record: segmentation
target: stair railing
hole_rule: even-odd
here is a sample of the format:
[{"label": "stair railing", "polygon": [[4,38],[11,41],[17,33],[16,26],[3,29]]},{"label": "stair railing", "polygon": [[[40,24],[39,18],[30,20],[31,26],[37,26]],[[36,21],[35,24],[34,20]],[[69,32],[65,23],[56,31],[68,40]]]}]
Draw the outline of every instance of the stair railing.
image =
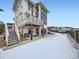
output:
[{"label": "stair railing", "polygon": [[20,43],[20,34],[18,29],[16,25],[17,24],[14,24],[15,28],[15,31],[19,41]]},{"label": "stair railing", "polygon": [[8,41],[9,33],[7,24],[5,24],[5,36],[6,44],[8,47]]}]

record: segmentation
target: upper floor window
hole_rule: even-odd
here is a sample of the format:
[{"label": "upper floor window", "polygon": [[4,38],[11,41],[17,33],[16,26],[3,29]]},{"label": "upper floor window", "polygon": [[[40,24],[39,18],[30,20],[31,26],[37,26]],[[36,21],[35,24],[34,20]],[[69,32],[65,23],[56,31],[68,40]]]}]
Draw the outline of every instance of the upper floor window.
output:
[{"label": "upper floor window", "polygon": [[28,14],[27,13],[26,18],[29,19],[30,15]]},{"label": "upper floor window", "polygon": [[19,19],[22,20],[23,19],[22,12],[19,14]]},{"label": "upper floor window", "polygon": [[30,9],[30,3],[28,1],[28,9]]},{"label": "upper floor window", "polygon": [[25,12],[25,16],[27,16],[25,18],[29,19],[30,15],[29,13]]}]

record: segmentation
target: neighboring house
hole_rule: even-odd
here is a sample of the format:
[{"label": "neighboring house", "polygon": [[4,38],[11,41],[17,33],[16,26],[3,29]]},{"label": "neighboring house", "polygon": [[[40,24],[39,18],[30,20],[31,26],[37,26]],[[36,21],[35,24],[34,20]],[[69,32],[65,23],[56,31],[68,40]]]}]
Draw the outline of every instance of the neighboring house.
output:
[{"label": "neighboring house", "polygon": [[65,33],[71,31],[71,27],[59,27],[59,32],[61,32]]},{"label": "neighboring house", "polygon": [[73,39],[74,37],[74,39],[78,44],[79,42],[79,28],[66,27],[59,27],[51,26],[53,27],[48,27],[48,30],[54,32],[65,33],[69,34]]},{"label": "neighboring house", "polygon": [[47,32],[47,17],[48,9],[41,3],[43,2],[34,3],[30,0],[14,0],[13,9],[15,15],[14,19],[15,23],[17,26],[19,30],[20,34],[24,36],[24,35],[28,35],[29,31],[29,30],[31,27],[32,25],[32,30],[33,36],[37,36],[35,35],[39,36],[43,33],[42,30],[44,30],[44,34],[48,33]]},{"label": "neighboring house", "polygon": [[72,31],[74,31],[74,28],[68,27],[59,27],[51,26],[53,27],[48,27],[48,31],[49,30],[56,32],[65,33]]},{"label": "neighboring house", "polygon": [[48,27],[48,30],[54,32],[58,32],[59,28],[58,30],[58,27],[52,26],[53,27]]}]

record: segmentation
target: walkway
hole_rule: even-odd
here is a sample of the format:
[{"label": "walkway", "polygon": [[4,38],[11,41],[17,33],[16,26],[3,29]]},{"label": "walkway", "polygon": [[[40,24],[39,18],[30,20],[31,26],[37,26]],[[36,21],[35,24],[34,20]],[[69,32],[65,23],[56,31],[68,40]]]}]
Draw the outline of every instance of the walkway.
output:
[{"label": "walkway", "polygon": [[20,46],[9,50],[4,51],[4,55],[5,59],[77,59],[76,56],[77,58],[76,54],[77,52],[76,51],[72,46],[70,42],[65,34],[55,34],[54,36],[46,38],[44,38],[40,40],[36,41],[23,45]]}]

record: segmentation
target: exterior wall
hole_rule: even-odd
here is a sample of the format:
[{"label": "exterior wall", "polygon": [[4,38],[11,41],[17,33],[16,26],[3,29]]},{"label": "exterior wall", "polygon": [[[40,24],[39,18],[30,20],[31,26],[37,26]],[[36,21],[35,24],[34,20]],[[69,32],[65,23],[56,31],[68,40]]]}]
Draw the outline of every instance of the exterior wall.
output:
[{"label": "exterior wall", "polygon": [[36,17],[38,13],[37,10],[37,9],[34,5],[33,7],[33,16],[35,16]]},{"label": "exterior wall", "polygon": [[28,2],[27,0],[23,0],[23,4],[22,2],[23,6],[23,11],[22,12],[24,13],[28,11],[29,10],[28,7],[29,9]]},{"label": "exterior wall", "polygon": [[[26,13],[28,13],[32,15],[33,12],[33,15],[34,16],[36,16],[35,14],[39,14],[38,15],[38,18],[36,17],[37,19],[38,20],[42,20],[45,25],[47,25],[47,13],[43,7],[42,9],[42,7],[39,3],[38,8],[38,13],[37,12],[35,7],[32,8],[32,5],[27,2],[29,1],[23,0],[17,4],[17,10],[15,12],[15,23],[17,23],[19,25],[18,23],[23,21],[20,21],[26,19]],[[32,18],[31,15],[30,18]],[[34,18],[35,18],[35,17],[32,17]],[[31,9],[28,9],[29,8]],[[33,11],[32,10],[33,8]]]},{"label": "exterior wall", "polygon": [[47,32],[47,13],[48,13],[42,4],[40,4],[39,7],[39,19],[43,21],[43,25],[45,33],[47,34],[48,30]]},{"label": "exterior wall", "polygon": [[16,25],[18,25],[19,26],[21,22],[25,19],[27,20],[26,17],[26,13],[30,10],[28,9],[29,5],[28,7],[28,1],[26,0],[21,0],[21,2],[17,4],[17,8],[15,12],[14,11],[15,15],[15,21]]},{"label": "exterior wall", "polygon": [[34,36],[39,35],[39,27],[33,27],[33,34]]},{"label": "exterior wall", "polygon": [[26,27],[24,27],[19,30],[21,35],[24,36],[26,34],[28,34],[28,27],[24,26]]},{"label": "exterior wall", "polygon": [[26,33],[28,33],[28,27],[24,27],[23,30],[24,35]]},{"label": "exterior wall", "polygon": [[[28,34],[29,34],[28,30],[29,32],[29,27],[31,26],[26,26],[21,29],[20,30],[21,35],[25,36],[23,35]],[[33,36],[39,35],[39,27],[33,26],[32,25]]]},{"label": "exterior wall", "polygon": [[47,26],[47,11],[46,13],[42,7],[41,10],[41,20],[43,20],[45,26],[46,24]]},{"label": "exterior wall", "polygon": [[16,25],[20,25],[17,23],[21,22],[21,21],[23,17],[23,4],[24,0],[20,0],[20,2],[18,3],[16,7],[16,11],[14,12],[15,14],[15,21]]},{"label": "exterior wall", "polygon": [[40,5],[38,6],[39,10],[38,15],[38,19],[41,20],[41,6]]}]

